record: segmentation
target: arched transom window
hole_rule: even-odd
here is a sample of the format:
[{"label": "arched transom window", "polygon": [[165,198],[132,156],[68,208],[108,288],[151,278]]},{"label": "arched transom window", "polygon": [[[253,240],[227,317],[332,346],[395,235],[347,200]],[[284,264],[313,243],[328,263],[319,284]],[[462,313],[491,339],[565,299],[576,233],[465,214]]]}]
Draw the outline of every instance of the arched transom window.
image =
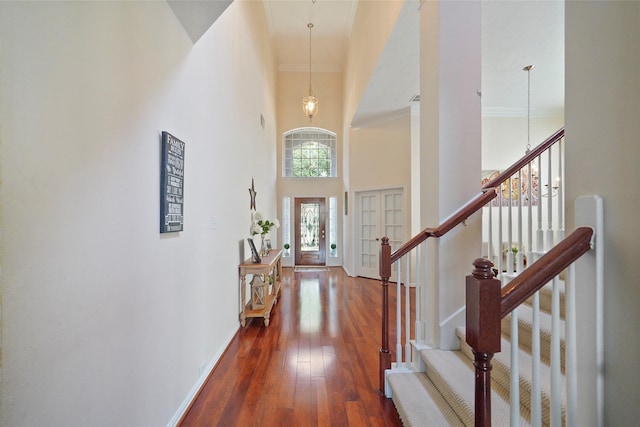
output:
[{"label": "arched transom window", "polygon": [[283,177],[312,177],[316,178],[337,177],[336,144],[336,134],[321,128],[308,128],[303,128],[295,129],[284,134],[283,141]]}]

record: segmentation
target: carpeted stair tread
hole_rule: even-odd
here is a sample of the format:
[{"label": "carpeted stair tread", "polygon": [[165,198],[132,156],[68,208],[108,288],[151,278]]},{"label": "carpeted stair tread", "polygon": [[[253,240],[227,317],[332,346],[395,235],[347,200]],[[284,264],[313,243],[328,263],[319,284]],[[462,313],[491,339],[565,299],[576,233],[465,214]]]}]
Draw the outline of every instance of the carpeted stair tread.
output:
[{"label": "carpeted stair tread", "polygon": [[[505,400],[509,400],[510,389],[511,353],[511,343],[507,340],[503,338],[501,341],[501,352],[495,354],[491,362],[493,367],[491,374],[493,389],[501,395]],[[531,408],[532,370],[533,362],[532,355],[520,349],[519,354],[519,367],[520,403],[530,412]],[[549,425],[551,411],[550,407],[551,385],[551,369],[546,363],[541,363],[540,368],[540,377],[542,421],[544,425]],[[471,359],[473,358],[471,347],[466,343],[464,326],[456,329],[456,334],[460,338],[461,348],[465,355]],[[565,389],[563,386],[562,407],[562,412],[563,424],[566,419],[566,397],[564,394]]]},{"label": "carpeted stair tread", "polygon": [[[426,374],[446,400],[454,409],[464,424],[468,426],[474,426],[475,370],[470,359],[460,351],[444,351],[437,349],[421,350],[421,356],[426,366]],[[509,403],[502,398],[497,392],[492,391],[491,397],[492,405],[492,426],[509,426]],[[521,419],[521,426],[529,425],[528,415],[525,411],[524,415],[528,419]]]},{"label": "carpeted stair tread", "polygon": [[[404,424],[408,426],[474,425],[475,380],[472,350],[466,343],[463,326],[455,331],[461,342],[461,351],[445,351],[437,349],[421,350],[420,355],[426,367],[426,373],[393,373],[388,377],[393,393],[393,400]],[[492,357],[492,425],[497,426],[510,426],[510,411],[509,406],[511,353],[511,314],[502,320],[501,329],[502,334],[501,351]],[[520,407],[521,419],[518,426],[528,426],[531,421],[532,358],[531,354],[533,314],[533,296],[517,309],[518,316]],[[542,422],[544,426],[550,425],[551,411],[551,372],[550,363],[552,320],[550,313],[552,309],[553,282],[549,282],[539,292],[540,356],[541,360],[540,375]],[[559,326],[561,361],[561,372],[565,371],[565,321],[560,319]],[[560,318],[565,319],[565,282],[561,279],[558,283],[560,300]],[[566,424],[566,389],[563,379],[561,402],[562,426]]]},{"label": "carpeted stair tread", "polygon": [[387,380],[391,388],[394,403],[404,426],[464,426],[452,408],[424,373],[406,372],[408,373],[387,373]]},{"label": "carpeted stair tread", "polygon": [[[539,294],[539,304],[540,310],[547,313],[551,313],[553,291],[552,282],[550,282],[540,289]],[[558,284],[559,288],[560,304],[560,314],[561,318],[565,318],[565,283],[563,280],[559,280]],[[527,304],[532,305],[533,297],[531,297],[527,300]]]},{"label": "carpeted stair tread", "polygon": [[[531,344],[533,317],[533,311],[531,307],[524,304],[517,307],[518,319],[518,335],[520,348],[527,352],[531,353]],[[541,358],[545,363],[550,364],[552,320],[550,315],[540,311],[539,321],[540,327],[540,338]],[[564,373],[565,361],[565,324],[564,320],[560,320],[559,330],[561,351],[561,362],[562,370]],[[502,321],[501,328],[504,337],[510,339],[511,329],[511,315],[507,315]]]}]

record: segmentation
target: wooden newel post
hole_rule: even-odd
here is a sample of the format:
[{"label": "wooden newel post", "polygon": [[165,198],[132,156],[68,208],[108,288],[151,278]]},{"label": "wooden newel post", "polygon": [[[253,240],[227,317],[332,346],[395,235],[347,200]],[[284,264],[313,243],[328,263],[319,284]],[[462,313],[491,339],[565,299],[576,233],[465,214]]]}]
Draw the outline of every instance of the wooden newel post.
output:
[{"label": "wooden newel post", "polygon": [[491,390],[490,375],[492,367],[491,362],[493,355],[501,350],[501,331],[500,327],[501,319],[500,311],[501,297],[501,282],[495,278],[491,269],[493,265],[488,259],[480,258],[475,260],[473,264],[475,268],[472,274],[466,277],[466,342],[473,348],[475,372],[475,427],[491,427]]},{"label": "wooden newel post", "polygon": [[382,326],[381,330],[382,338],[382,342],[379,354],[379,385],[381,393],[385,394],[385,370],[391,369],[391,354],[389,348],[389,341],[388,288],[389,281],[391,274],[391,249],[388,237],[383,237],[380,252],[379,266],[382,288]]}]

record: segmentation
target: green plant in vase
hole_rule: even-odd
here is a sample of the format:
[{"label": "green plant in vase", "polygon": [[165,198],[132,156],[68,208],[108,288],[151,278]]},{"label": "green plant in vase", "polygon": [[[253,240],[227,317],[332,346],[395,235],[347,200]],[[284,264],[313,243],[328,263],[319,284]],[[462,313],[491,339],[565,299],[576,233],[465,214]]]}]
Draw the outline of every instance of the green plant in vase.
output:
[{"label": "green plant in vase", "polygon": [[250,229],[251,235],[254,236],[259,233],[261,237],[261,255],[265,256],[268,255],[268,249],[265,245],[265,237],[269,232],[273,228],[279,228],[280,225],[277,219],[271,221],[263,217],[262,213],[256,212],[252,215],[252,221]]}]

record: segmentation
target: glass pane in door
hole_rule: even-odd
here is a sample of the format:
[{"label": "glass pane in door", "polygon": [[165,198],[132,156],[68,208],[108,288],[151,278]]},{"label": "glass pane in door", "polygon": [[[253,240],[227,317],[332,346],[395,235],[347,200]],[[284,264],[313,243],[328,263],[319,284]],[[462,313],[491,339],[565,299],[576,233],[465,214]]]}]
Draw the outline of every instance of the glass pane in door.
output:
[{"label": "glass pane in door", "polygon": [[360,244],[361,250],[361,267],[368,268],[377,269],[378,261],[379,244],[378,227],[378,206],[377,194],[363,194],[360,198],[360,219],[361,233],[360,231],[361,240]]},{"label": "glass pane in door", "polygon": [[319,251],[320,242],[319,225],[320,211],[318,203],[302,203],[300,206],[300,223],[301,251]]},{"label": "glass pane in door", "polygon": [[384,194],[384,222],[385,234],[388,238],[393,251],[402,245],[404,236],[403,231],[403,215],[402,194],[398,192],[393,193]]}]

